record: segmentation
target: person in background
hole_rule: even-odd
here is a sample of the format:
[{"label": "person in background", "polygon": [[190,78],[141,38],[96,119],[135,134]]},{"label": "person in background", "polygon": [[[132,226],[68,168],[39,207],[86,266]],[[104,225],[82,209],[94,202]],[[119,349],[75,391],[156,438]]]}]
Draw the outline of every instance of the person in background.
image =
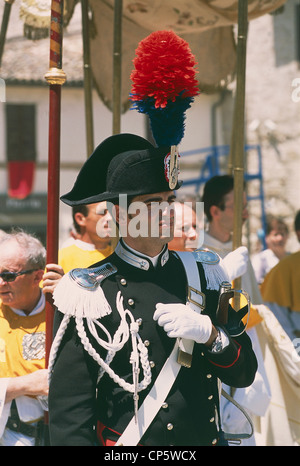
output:
[{"label": "person in background", "polygon": [[197,224],[197,220],[196,211],[192,207],[190,202],[183,202],[175,201],[173,205],[175,212],[175,220],[174,237],[168,244],[169,250],[186,251],[192,251],[196,249],[199,236],[199,227]]},{"label": "person in background", "polygon": [[286,245],[289,233],[288,227],[282,219],[270,215],[267,216],[266,229],[266,236],[265,238],[267,249],[264,250],[254,255],[251,260],[252,264],[258,284],[261,284],[267,273],[282,259],[289,253],[286,250]]},{"label": "person in background", "polygon": [[[266,276],[261,286],[261,291],[263,298],[278,320],[292,341],[296,338],[300,338],[300,289],[299,285],[300,281],[300,250],[281,260]],[[294,224],[295,232],[300,243],[300,211],[298,211],[295,217]]]},{"label": "person in background", "polygon": [[4,235],[0,241],[0,446],[36,446],[42,442],[45,404],[44,399],[48,393],[48,372],[45,368],[45,298],[41,290],[40,285],[44,270],[46,253],[45,249],[38,239],[22,231]]},{"label": "person in background", "polygon": [[45,273],[43,277],[43,293],[52,293],[63,275],[73,269],[79,267],[87,267],[107,257],[112,252],[111,239],[111,226],[112,218],[107,208],[105,200],[104,202],[72,207],[72,212],[73,222],[77,237],[69,244],[59,250],[58,257],[58,264],[47,264]]},{"label": "person in background", "polygon": [[[265,304],[262,297],[256,280],[251,262],[248,258],[246,248],[241,247],[229,254],[232,250],[233,229],[234,221],[234,178],[229,175],[215,176],[205,184],[203,195],[204,209],[208,222],[208,227],[204,234],[204,246],[217,252],[223,259],[225,263],[230,259],[228,266],[231,271],[231,280],[241,276],[241,288],[249,294],[251,302],[250,316],[247,327],[247,332],[252,341],[253,347],[258,360],[258,369],[254,383],[250,387],[233,390],[229,387],[224,387],[228,392],[232,392],[234,399],[246,409],[253,419],[255,430],[254,438],[242,442],[242,445],[253,444],[253,439],[257,445],[293,445],[299,441],[299,414],[292,405],[299,405],[299,393],[293,389],[299,382],[300,373],[297,361],[291,361],[292,355],[296,356],[295,349],[290,342],[288,337],[271,311]],[[246,429],[246,418],[234,408],[232,404],[223,400],[223,412],[224,426],[226,431],[234,432],[238,429]],[[242,218],[243,223],[247,220],[248,214],[246,193],[244,191]],[[291,383],[285,383],[288,377]]]}]

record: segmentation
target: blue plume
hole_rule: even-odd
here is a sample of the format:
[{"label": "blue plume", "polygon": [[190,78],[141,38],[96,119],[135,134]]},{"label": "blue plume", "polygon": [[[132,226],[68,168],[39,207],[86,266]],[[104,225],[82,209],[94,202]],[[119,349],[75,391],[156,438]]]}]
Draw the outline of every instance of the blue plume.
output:
[{"label": "blue plume", "polygon": [[155,108],[155,101],[153,97],[140,101],[134,101],[132,109],[136,109],[138,112],[146,114],[149,116],[151,129],[155,141],[158,146],[167,146],[178,145],[184,136],[185,124],[185,112],[191,105],[194,100],[194,97],[183,98],[179,95],[174,102],[169,102],[165,108]]}]

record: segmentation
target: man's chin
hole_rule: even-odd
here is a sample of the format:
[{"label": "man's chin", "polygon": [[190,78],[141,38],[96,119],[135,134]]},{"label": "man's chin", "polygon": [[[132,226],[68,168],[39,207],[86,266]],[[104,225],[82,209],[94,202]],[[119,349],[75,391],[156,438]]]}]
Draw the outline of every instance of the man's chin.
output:
[{"label": "man's chin", "polygon": [[11,294],[11,293],[6,292],[8,293],[1,293],[0,296],[0,300],[1,300],[3,304],[7,305],[11,305],[13,300],[13,298]]}]

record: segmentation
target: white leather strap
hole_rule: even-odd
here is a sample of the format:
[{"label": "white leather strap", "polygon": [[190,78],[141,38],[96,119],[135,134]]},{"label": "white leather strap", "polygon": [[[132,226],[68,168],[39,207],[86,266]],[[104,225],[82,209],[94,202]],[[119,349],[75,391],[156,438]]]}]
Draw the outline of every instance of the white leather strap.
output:
[{"label": "white leather strap", "polygon": [[151,390],[140,407],[137,414],[137,423],[134,416],[123,433],[116,443],[116,446],[136,446],[146,431],[159,410],[162,406],[174,382],[181,367],[177,362],[178,344],[177,341],[171,353],[171,354],[165,363]]},{"label": "white leather strap", "polygon": [[[181,252],[177,251],[176,253],[182,262],[184,266],[187,278],[188,286],[188,302],[191,308],[195,311],[199,313],[205,306],[205,295],[201,291],[201,286],[199,273],[196,260],[192,253],[186,252]],[[179,348],[186,354],[191,356],[193,351],[194,342],[193,340],[179,339]]]},{"label": "white leather strap", "polygon": [[[137,420],[134,416],[117,442],[115,446],[136,446],[144,434],[155,417],[157,413],[162,406],[179,372],[181,365],[177,362],[180,349],[186,353],[192,354],[194,342],[190,340],[177,339],[174,347],[169,357],[166,361],[152,388],[137,412]],[[199,273],[194,256],[190,253],[184,252],[180,253],[176,252],[182,261],[186,271],[188,284],[189,288],[195,296],[189,302],[192,307],[199,312],[204,303],[201,299],[205,296],[201,293]],[[198,302],[199,300],[199,304],[194,304]]]},{"label": "white leather strap", "polygon": [[[193,254],[189,252],[180,251],[176,251],[175,255],[176,254],[179,258],[183,264],[185,270],[188,286],[192,291],[192,300],[190,300],[190,304],[196,311],[194,301],[202,305],[202,299],[200,299],[201,286],[199,273],[196,260]],[[194,293],[196,289],[198,293]],[[199,309],[196,310],[199,312]]]}]

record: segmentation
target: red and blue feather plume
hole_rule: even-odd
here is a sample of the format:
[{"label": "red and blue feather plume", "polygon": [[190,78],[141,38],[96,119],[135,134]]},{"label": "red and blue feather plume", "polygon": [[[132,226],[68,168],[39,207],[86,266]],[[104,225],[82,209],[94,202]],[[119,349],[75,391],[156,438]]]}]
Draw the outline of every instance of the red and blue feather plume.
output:
[{"label": "red and blue feather plume", "polygon": [[191,105],[195,96],[199,94],[198,83],[195,77],[196,72],[195,68],[196,62],[187,42],[172,31],[163,30],[154,32],[140,42],[136,50],[136,55],[133,61],[135,68],[131,73],[132,87],[130,97],[133,103],[133,108],[149,116],[151,129],[157,146],[177,146],[184,136],[185,124],[185,112]]}]

